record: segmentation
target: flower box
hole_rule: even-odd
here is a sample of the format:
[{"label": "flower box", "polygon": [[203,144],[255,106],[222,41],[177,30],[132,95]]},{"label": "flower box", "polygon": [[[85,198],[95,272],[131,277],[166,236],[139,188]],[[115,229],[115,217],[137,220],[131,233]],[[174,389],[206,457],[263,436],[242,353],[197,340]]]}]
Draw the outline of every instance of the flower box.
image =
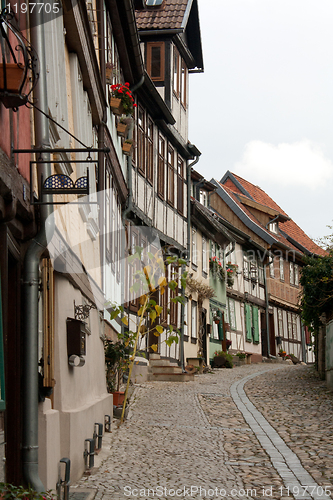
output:
[{"label": "flower box", "polygon": [[117,125],[117,132],[118,136],[126,138],[128,129],[128,124],[120,122]]},{"label": "flower box", "polygon": [[122,146],[122,150],[124,155],[130,156],[132,152],[133,144],[132,142],[124,142]]},{"label": "flower box", "polygon": [[0,90],[2,91],[6,90],[8,92],[14,93],[18,93],[22,84],[23,79],[24,75],[24,68],[19,66],[14,63],[10,63],[6,64],[6,88],[5,90],[4,73],[4,68],[2,62],[0,65]]},{"label": "flower box", "polygon": [[110,100],[110,104],[111,110],[115,115],[120,116],[123,114],[124,114],[124,110],[121,99],[113,97],[111,97]]}]

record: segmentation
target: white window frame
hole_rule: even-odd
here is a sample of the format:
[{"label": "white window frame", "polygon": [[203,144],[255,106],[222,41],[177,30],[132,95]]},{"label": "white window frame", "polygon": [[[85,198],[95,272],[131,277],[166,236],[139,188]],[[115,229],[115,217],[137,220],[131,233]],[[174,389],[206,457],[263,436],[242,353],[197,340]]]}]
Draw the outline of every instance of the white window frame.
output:
[{"label": "white window frame", "polygon": [[197,303],[194,301],[192,301],[191,304],[191,338],[197,338]]},{"label": "white window frame", "polygon": [[280,256],[279,262],[280,278],[281,281],[284,281],[285,277],[284,276],[284,261],[283,257]]}]

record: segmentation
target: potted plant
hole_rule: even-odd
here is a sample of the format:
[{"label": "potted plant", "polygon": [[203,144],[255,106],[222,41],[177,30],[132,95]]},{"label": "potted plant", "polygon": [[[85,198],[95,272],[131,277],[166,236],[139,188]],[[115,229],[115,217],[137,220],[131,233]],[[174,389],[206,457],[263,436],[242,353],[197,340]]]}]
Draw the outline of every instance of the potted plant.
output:
[{"label": "potted plant", "polygon": [[129,139],[127,139],[123,142],[122,149],[124,155],[130,156],[132,152],[133,144],[133,140]]},{"label": "potted plant", "polygon": [[132,118],[131,117],[125,118],[127,117],[121,117],[117,124],[117,132],[118,136],[125,138],[127,137],[127,133],[131,122],[132,122]]},{"label": "potted plant", "polygon": [[106,83],[108,84],[112,84],[112,78],[115,72],[115,66],[113,63],[109,62],[107,62],[105,66],[105,73]]},{"label": "potted plant", "polygon": [[283,358],[286,356],[286,351],[285,351],[281,348],[279,351],[279,356]]},{"label": "potted plant", "polygon": [[111,90],[110,105],[111,109],[114,114],[120,116],[124,114],[127,116],[133,116],[134,112],[134,108],[137,106],[134,102],[134,97],[133,99],[132,93],[129,88],[129,83],[125,83],[125,85],[117,84],[109,86]]},{"label": "potted plant", "polygon": [[212,273],[213,277],[217,278],[224,282],[225,278],[225,272],[222,263],[218,260],[219,259],[215,256],[209,259],[209,267]]},{"label": "potted plant", "polygon": [[233,366],[233,359],[232,355],[228,354],[227,352],[221,351],[215,351],[213,359],[213,367],[217,368],[221,368],[223,367],[228,368],[232,368]]},{"label": "potted plant", "polygon": [[233,264],[230,262],[228,262],[226,271],[227,273],[227,285],[228,287],[232,287],[234,284],[234,280],[236,272],[238,266],[237,264]]},{"label": "potted plant", "polygon": [[124,400],[124,392],[120,391],[120,386],[124,371],[128,368],[130,355],[130,349],[131,343],[127,337],[124,342],[121,339],[114,343],[111,339],[105,339],[105,359],[107,370],[107,379],[108,391],[113,394],[113,404],[117,406],[122,404]]}]

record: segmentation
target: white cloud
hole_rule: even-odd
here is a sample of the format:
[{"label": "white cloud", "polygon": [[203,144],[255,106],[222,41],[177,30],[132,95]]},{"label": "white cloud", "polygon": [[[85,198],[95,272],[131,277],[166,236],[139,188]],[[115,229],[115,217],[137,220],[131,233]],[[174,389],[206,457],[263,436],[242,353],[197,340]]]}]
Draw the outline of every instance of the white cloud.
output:
[{"label": "white cloud", "polygon": [[324,154],[320,145],[305,139],[298,142],[292,143],[281,143],[276,146],[272,144],[256,140],[246,144],[244,153],[241,161],[236,163],[234,168],[234,172],[247,179],[260,185],[260,181],[267,180],[271,183],[287,186],[294,185],[315,189],[319,187],[324,187],[326,182],[333,178],[333,164]]}]

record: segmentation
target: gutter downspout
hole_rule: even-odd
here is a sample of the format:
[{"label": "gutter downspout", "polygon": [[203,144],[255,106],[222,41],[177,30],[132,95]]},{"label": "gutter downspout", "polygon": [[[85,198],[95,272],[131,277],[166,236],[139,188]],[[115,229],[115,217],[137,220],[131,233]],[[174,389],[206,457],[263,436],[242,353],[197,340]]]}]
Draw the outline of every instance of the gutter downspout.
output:
[{"label": "gutter downspout", "polygon": [[[47,246],[47,234],[51,236],[54,230],[53,205],[50,205],[41,205],[40,212],[40,230],[29,246],[24,258],[23,283],[23,305],[24,309],[23,318],[24,351],[23,378],[22,386],[23,392],[23,432],[22,455],[23,474],[26,483],[38,492],[46,491],[39,477],[38,468],[38,324],[39,263],[41,257]],[[34,96],[43,112],[48,113],[47,85],[46,80],[45,47],[43,11],[38,12],[38,9],[34,9],[30,16],[31,26],[31,42],[39,55],[40,63],[40,77],[39,82],[34,91]],[[35,136],[36,147],[50,149],[48,119],[36,110],[34,110]],[[41,179],[45,179],[51,175],[51,167],[49,163],[37,164],[38,181],[40,194]],[[42,156],[44,162],[50,160],[50,155],[44,152]],[[52,196],[45,196],[44,201],[52,202]]]},{"label": "gutter downspout", "polygon": [[[186,258],[189,266],[190,257],[191,225],[191,171],[193,167],[199,160],[201,154],[196,154],[195,158],[193,162],[187,165],[187,253]],[[181,304],[181,321],[180,344],[180,358],[182,371],[185,372],[184,346],[184,329],[185,307],[185,290],[182,286],[181,294],[183,298],[183,302]],[[182,265],[182,275],[185,271],[185,265]],[[199,153],[198,149],[196,153]]]}]

